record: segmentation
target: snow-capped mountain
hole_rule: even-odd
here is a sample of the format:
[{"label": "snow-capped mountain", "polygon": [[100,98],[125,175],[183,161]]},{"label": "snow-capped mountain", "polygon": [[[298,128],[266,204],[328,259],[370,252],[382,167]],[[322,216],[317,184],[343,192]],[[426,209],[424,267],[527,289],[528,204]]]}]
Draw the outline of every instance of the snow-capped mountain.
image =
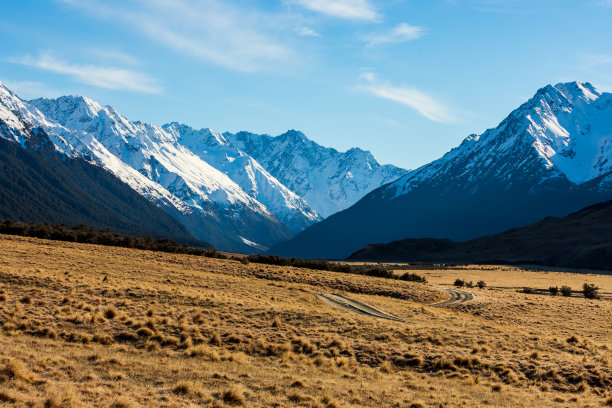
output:
[{"label": "snow-capped mountain", "polygon": [[[25,147],[24,133],[19,130],[25,126],[43,129],[59,151],[74,157],[81,157],[102,167],[182,222],[196,238],[212,243],[219,248],[231,250],[253,251],[290,237],[292,233],[264,204],[249,195],[226,174],[220,171],[178,142],[176,134],[171,134],[161,127],[144,123],[129,121],[110,107],[104,107],[84,97],[64,97],[52,100],[40,99],[28,102],[22,100],[2,86],[0,90],[1,119],[11,130],[5,134]],[[280,195],[289,197],[286,201],[294,205],[295,215],[286,219],[305,225],[318,219],[315,212],[284,188]],[[281,185],[272,181],[268,190]]]},{"label": "snow-capped mountain", "polygon": [[[80,157],[105,169],[184,224],[195,238],[212,243],[220,249],[249,252],[263,249],[288,238],[333,212],[347,207],[369,191],[404,174],[403,170],[390,166],[380,166],[369,152],[353,149],[343,154],[308,141],[303,134],[292,131],[277,138],[253,135],[249,143],[244,143],[243,133],[236,135],[215,133],[208,129],[197,130],[183,124],[173,123],[162,126],[128,120],[110,106],[103,106],[85,97],[75,96],[25,101],[0,84],[0,116],[4,137],[28,147],[26,128],[41,128],[59,152],[71,157]],[[253,148],[256,137],[259,144],[257,152],[249,153],[245,148]],[[282,157],[287,159],[281,163],[277,160]]]},{"label": "snow-capped mountain", "polygon": [[369,192],[406,174],[406,170],[390,165],[380,165],[369,151],[353,148],[345,152],[339,152],[334,149],[321,146],[306,137],[302,132],[291,130],[277,137],[241,132],[235,134],[227,133],[223,136],[240,149],[256,159],[264,168],[292,191],[303,197],[322,217],[327,217],[352,205]]},{"label": "snow-capped mountain", "polygon": [[299,232],[313,223],[323,219],[309,205],[305,200],[287,188],[265,170],[257,161],[228,142],[223,135],[213,132],[209,129],[196,130],[183,124],[173,123],[163,126],[163,130],[173,136],[177,142],[208,163],[226,175],[251,197],[264,205],[284,224],[294,233]]},{"label": "snow-capped mountain", "polygon": [[304,231],[290,241],[273,248],[272,252],[286,255],[316,257],[344,257],[370,243],[383,243],[406,238],[448,238],[456,240],[466,240],[537,221],[546,216],[562,216],[585,206],[612,198],[612,94],[600,92],[590,84],[574,82],[543,87],[531,99],[514,111],[498,126],[479,135],[470,135],[460,145],[439,159],[409,173],[390,184],[373,191],[352,207]]},{"label": "snow-capped mountain", "polygon": [[612,171],[612,94],[602,93],[588,83],[582,84],[575,82],[541,88],[533,98],[509,115],[497,128],[488,130],[481,135],[470,135],[457,147],[439,159],[414,171],[393,183],[383,191],[387,194],[395,196],[402,195],[423,184],[447,183],[451,181],[460,182],[475,192],[482,187],[482,180],[496,180],[506,183],[509,190],[514,182],[533,184],[534,189],[553,183],[567,183],[580,184]]}]

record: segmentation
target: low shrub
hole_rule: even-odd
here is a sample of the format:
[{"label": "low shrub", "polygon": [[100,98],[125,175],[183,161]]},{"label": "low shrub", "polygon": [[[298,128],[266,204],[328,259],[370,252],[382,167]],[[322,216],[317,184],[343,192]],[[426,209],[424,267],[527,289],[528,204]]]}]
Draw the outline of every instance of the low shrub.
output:
[{"label": "low shrub", "polygon": [[569,297],[571,296],[573,291],[572,291],[571,287],[567,286],[562,286],[560,290],[562,296]]},{"label": "low shrub", "polygon": [[465,280],[457,278],[454,283],[454,286],[459,287],[464,287],[466,284]]},{"label": "low shrub", "polygon": [[558,295],[559,291],[559,287],[557,286],[552,287],[552,286],[548,289],[551,295],[554,296]]},{"label": "low shrub", "polygon": [[483,289],[486,287],[486,282],[482,280],[481,280],[479,281],[478,281],[476,285],[477,285],[478,288]]},{"label": "low shrub", "polygon": [[599,287],[598,287],[594,284],[592,284],[584,283],[583,288],[583,294],[585,298],[592,299],[598,299],[600,298],[599,291]]}]

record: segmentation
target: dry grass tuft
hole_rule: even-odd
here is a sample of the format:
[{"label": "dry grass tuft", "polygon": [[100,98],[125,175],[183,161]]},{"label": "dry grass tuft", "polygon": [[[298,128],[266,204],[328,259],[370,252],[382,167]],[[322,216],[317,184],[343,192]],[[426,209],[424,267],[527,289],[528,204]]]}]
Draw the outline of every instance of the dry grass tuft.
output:
[{"label": "dry grass tuft", "polygon": [[22,381],[26,383],[30,383],[34,381],[34,374],[29,371],[26,366],[23,362],[15,359],[9,358],[4,364],[4,368],[0,368],[0,378],[4,377],[9,380],[18,380]]},{"label": "dry grass tuft", "polygon": [[221,393],[221,397],[222,401],[228,404],[233,405],[237,405],[244,406],[246,402],[244,396],[244,392],[241,386],[237,385],[233,385],[233,386],[226,390]]},{"label": "dry grass tuft", "polygon": [[140,406],[134,402],[126,397],[122,396],[117,399],[111,404],[109,408],[137,408]]},{"label": "dry grass tuft", "polygon": [[75,396],[73,392],[69,390],[52,390],[45,399],[43,404],[44,408],[71,408],[76,406],[75,400]]},{"label": "dry grass tuft", "polygon": [[108,319],[114,319],[118,314],[117,310],[112,306],[108,306],[104,311],[104,317]]},{"label": "dry grass tuft", "polygon": [[32,297],[28,295],[26,295],[19,299],[19,301],[23,304],[28,304],[28,305],[32,304]]}]

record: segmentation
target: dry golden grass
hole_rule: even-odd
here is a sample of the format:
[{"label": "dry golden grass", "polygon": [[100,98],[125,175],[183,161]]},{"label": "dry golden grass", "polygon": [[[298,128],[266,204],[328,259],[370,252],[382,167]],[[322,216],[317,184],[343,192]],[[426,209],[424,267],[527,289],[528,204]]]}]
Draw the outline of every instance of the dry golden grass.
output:
[{"label": "dry golden grass", "polygon": [[[412,407],[467,406],[519,407],[602,406],[612,399],[611,337],[612,301],[532,295],[516,292],[517,286],[541,287],[569,284],[578,290],[584,281],[595,283],[608,293],[612,277],[556,275],[495,268],[448,271],[426,271],[431,285],[336,273],[242,263],[233,261],[13,237],[0,236],[0,406],[78,407],[289,406],[317,407],[382,406]],[[317,300],[313,292],[340,292],[407,320],[403,323],[341,311]],[[436,308],[425,305],[449,296],[434,286],[452,283],[456,277],[486,281],[492,287],[472,290],[478,298],[455,309]]]}]

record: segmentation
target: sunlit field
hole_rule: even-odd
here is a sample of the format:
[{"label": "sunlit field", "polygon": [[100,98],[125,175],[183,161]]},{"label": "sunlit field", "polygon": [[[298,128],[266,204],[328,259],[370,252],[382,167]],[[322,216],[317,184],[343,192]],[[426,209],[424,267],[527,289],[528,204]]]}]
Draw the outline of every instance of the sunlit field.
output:
[{"label": "sunlit field", "polygon": [[[183,407],[187,406],[310,407],[457,407],[563,407],[612,406],[612,276],[528,271],[517,268],[472,266],[455,269],[413,271],[428,278],[427,284],[364,276],[120,248],[33,239],[0,235],[0,406],[69,407]],[[339,294],[358,300],[399,318],[404,321],[378,318],[335,306],[314,294]],[[441,287],[451,287],[456,279],[487,282],[485,287],[461,288],[474,294],[474,299],[453,307],[428,306],[450,297]],[[600,286],[601,299],[585,299],[580,291],[586,282]],[[569,297],[549,294],[549,286],[570,286],[574,291]],[[520,292],[527,286],[533,293]]]}]

